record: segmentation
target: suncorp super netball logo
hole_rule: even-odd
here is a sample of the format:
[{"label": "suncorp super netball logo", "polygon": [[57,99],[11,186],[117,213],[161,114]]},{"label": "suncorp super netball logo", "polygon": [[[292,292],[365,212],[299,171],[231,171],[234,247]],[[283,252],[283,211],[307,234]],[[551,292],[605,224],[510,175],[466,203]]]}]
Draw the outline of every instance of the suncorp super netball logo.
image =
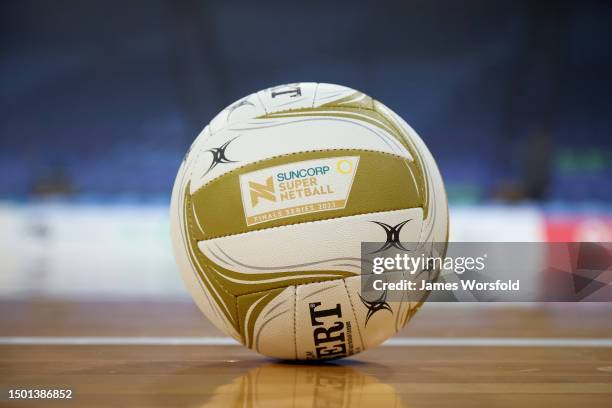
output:
[{"label": "suncorp super netball logo", "polygon": [[349,156],[332,158],[320,159],[289,163],[244,174],[240,176],[240,185],[247,226],[269,221],[308,213],[345,208],[359,161],[359,156]]}]

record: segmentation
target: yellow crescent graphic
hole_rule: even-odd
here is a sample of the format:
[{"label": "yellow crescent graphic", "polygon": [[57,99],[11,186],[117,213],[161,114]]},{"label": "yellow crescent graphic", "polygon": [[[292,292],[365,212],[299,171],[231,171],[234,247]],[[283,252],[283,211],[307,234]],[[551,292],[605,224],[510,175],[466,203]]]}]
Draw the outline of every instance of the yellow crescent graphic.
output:
[{"label": "yellow crescent graphic", "polygon": [[[353,170],[353,164],[349,161],[345,159],[341,160],[339,160],[336,165],[338,172],[342,174],[350,174]],[[346,165],[343,169],[343,166],[345,163],[349,166],[347,168]]]}]

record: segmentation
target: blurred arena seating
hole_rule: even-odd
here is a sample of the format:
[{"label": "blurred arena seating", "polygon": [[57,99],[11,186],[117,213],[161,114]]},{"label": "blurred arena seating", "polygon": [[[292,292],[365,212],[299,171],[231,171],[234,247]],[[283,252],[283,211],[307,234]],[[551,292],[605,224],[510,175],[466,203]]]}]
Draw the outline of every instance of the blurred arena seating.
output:
[{"label": "blurred arena seating", "polygon": [[76,6],[68,2],[5,2],[1,3],[2,39],[0,90],[0,197],[16,199],[54,195],[81,200],[168,200],[173,179],[184,152],[198,132],[221,108],[252,91],[281,83],[300,81],[334,82],[357,88],[384,102],[407,120],[425,139],[441,167],[452,203],[536,201],[558,203],[612,203],[611,106],[608,95],[611,83],[612,61],[610,50],[612,8],[603,2],[582,2],[394,1],[384,6],[341,1],[302,8],[276,0],[258,4],[245,2],[238,10],[222,1],[197,2],[137,1],[128,3],[90,2]]}]

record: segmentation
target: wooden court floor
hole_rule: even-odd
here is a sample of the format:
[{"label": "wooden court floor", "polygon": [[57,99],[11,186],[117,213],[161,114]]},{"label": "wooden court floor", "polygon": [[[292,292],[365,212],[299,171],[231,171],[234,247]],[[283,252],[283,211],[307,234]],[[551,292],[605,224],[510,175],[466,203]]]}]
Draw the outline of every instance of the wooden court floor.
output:
[{"label": "wooden court floor", "polygon": [[[24,406],[59,407],[65,406],[134,407],[490,407],[612,407],[612,304],[484,305],[452,304],[427,304],[390,345],[379,347],[348,359],[326,364],[292,364],[262,357],[219,336],[190,302],[106,302],[0,301],[0,407]],[[9,389],[71,389],[71,400],[8,400]]]}]

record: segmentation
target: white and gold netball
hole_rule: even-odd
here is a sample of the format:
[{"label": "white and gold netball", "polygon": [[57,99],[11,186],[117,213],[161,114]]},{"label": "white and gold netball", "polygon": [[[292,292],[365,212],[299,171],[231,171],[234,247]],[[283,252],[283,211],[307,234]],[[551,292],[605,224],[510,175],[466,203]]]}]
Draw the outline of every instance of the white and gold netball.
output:
[{"label": "white and gold netball", "polygon": [[251,94],[224,109],[204,128],[187,153],[176,178],[171,203],[171,233],[176,260],[186,286],[200,309],[218,329],[250,348],[267,356],[297,360],[339,358],[355,354],[380,344],[400,330],[413,315],[421,304],[407,299],[379,303],[375,308],[361,297],[361,242],[385,242],[391,233],[396,241],[421,243],[446,241],[448,225],[447,201],[442,180],[434,160],[420,137],[397,115],[381,103],[362,93],[346,87],[320,83],[297,83],[274,87]]}]

